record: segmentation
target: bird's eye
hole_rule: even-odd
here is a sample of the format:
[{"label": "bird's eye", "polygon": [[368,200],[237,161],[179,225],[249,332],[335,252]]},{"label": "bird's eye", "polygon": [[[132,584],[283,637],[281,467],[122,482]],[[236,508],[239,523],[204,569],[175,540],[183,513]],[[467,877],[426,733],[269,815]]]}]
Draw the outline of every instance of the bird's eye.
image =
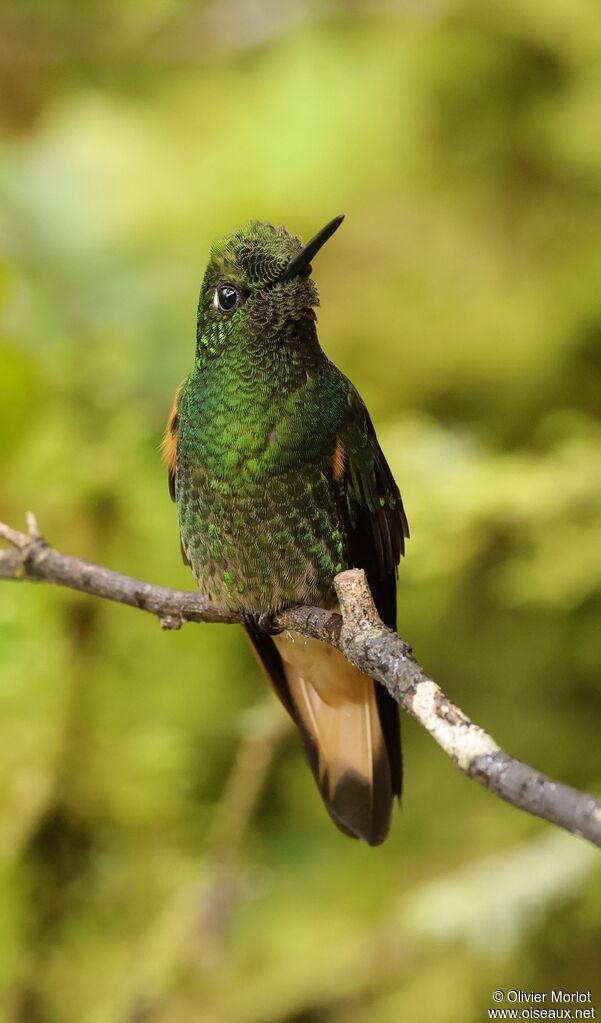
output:
[{"label": "bird's eye", "polygon": [[233,311],[240,302],[240,295],[236,288],[230,285],[223,285],[216,289],[214,300],[214,305],[222,312],[228,313]]}]

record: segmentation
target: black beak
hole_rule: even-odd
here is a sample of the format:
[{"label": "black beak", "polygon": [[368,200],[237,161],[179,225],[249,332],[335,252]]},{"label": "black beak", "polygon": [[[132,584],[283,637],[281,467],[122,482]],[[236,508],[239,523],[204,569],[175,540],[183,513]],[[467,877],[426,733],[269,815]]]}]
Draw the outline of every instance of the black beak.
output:
[{"label": "black beak", "polygon": [[344,215],[340,215],[333,219],[324,227],[306,244],[296,256],[292,258],[278,279],[278,281],[287,281],[296,276],[305,272],[310,271],[310,264],[312,259],[315,255],[338,228],[344,219]]}]

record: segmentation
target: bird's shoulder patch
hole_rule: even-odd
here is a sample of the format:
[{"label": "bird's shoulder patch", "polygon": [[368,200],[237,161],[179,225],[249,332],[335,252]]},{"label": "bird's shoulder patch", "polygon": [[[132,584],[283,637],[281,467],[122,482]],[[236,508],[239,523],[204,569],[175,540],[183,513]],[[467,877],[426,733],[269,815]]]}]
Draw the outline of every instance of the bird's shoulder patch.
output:
[{"label": "bird's shoulder patch", "polygon": [[161,451],[162,459],[166,466],[168,471],[168,477],[169,489],[172,499],[175,500],[175,482],[178,438],[179,434],[179,419],[178,406],[180,394],[185,381],[182,381],[176,391],[161,444]]},{"label": "bird's shoulder patch", "polygon": [[347,459],[347,455],[340,439],[337,436],[332,461],[332,471],[334,482],[340,482],[344,475]]}]

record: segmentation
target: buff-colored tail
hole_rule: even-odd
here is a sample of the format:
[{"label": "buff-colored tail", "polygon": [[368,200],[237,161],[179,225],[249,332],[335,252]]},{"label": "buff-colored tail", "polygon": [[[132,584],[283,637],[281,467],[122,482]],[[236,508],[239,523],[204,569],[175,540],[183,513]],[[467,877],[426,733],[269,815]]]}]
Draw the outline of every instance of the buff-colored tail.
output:
[{"label": "buff-colored tail", "polygon": [[286,632],[272,638],[249,635],[278,693],[297,724],[305,745],[305,751],[327,809],[335,823],[344,833],[376,845],[385,840],[389,829],[393,799],[400,789],[400,757],[397,709],[378,684],[350,664],[339,651],[320,641]]}]

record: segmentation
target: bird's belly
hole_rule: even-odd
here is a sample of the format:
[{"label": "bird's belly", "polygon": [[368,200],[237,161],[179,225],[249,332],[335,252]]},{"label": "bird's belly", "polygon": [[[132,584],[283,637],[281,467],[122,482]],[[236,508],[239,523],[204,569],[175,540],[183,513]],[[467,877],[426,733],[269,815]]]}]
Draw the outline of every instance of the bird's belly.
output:
[{"label": "bird's belly", "polygon": [[302,470],[282,472],[254,481],[215,476],[197,467],[192,471],[178,471],[178,501],[182,542],[202,593],[220,606],[255,611],[270,611],[295,602],[331,606],[334,601],[333,577],[346,566],[343,539],[331,484],[319,466]]}]

